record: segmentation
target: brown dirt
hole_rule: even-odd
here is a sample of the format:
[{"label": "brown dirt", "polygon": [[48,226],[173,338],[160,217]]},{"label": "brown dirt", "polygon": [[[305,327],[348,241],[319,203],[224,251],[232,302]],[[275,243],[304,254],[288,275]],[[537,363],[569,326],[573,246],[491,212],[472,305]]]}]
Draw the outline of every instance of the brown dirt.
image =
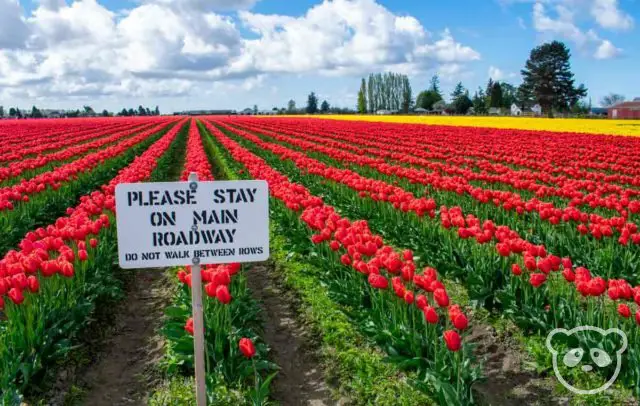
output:
[{"label": "brown dirt", "polygon": [[116,319],[114,332],[107,339],[100,359],[95,362],[80,379],[81,384],[87,391],[82,401],[83,405],[100,406],[137,405],[146,404],[149,389],[153,387],[158,377],[153,373],[154,367],[164,354],[164,342],[157,330],[161,326],[163,319],[163,311],[170,299],[170,285],[161,269],[136,270],[127,290],[127,296],[116,311]]},{"label": "brown dirt", "polygon": [[273,383],[271,397],[283,406],[297,406],[308,405],[315,406],[334,405],[340,403],[331,399],[331,391],[324,381],[322,369],[315,355],[311,344],[312,340],[302,324],[296,319],[294,311],[290,305],[295,302],[279,285],[268,267],[261,265],[256,265],[247,273],[248,285],[254,296],[262,305],[265,331],[263,338],[271,349],[271,358],[281,369]]},{"label": "brown dirt", "polygon": [[476,345],[474,353],[483,366],[483,371],[486,379],[474,385],[474,391],[477,399],[481,404],[501,406],[544,405],[568,405],[569,399],[555,396],[552,391],[556,382],[550,377],[542,377],[534,371],[529,371],[524,368],[525,355],[517,343],[507,337],[499,337],[491,326],[483,325],[476,325],[471,331],[468,340]]}]

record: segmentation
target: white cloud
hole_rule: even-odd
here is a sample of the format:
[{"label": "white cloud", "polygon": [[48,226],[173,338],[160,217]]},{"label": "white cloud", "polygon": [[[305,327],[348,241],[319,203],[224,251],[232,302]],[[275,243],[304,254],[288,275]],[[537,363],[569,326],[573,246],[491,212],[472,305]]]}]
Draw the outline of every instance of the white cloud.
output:
[{"label": "white cloud", "polygon": [[[481,58],[478,52],[457,42],[448,29],[434,38],[415,17],[396,15],[373,0],[326,0],[299,17],[257,14],[247,11],[257,0],[144,0],[132,9],[115,12],[93,0],[77,0],[68,4],[63,0],[40,0],[38,6],[28,18],[15,0],[0,0],[0,95],[50,99],[113,95],[128,96],[182,96],[197,91],[203,85],[229,80],[238,89],[246,91],[261,87],[266,76],[277,74],[301,74],[350,75],[390,69],[407,73],[415,73],[443,66],[444,71],[463,72],[467,63]],[[255,33],[257,38],[243,38],[236,24],[242,24]],[[236,18],[216,13],[231,9],[240,10]]]},{"label": "white cloud", "polygon": [[18,48],[23,46],[28,36],[28,28],[25,21],[22,8],[17,0],[0,0],[0,50],[4,48],[10,49],[13,48]]},{"label": "white cloud", "polygon": [[572,42],[580,52],[590,55],[598,59],[606,59],[615,57],[621,54],[622,50],[614,46],[610,41],[603,39],[592,29],[585,31],[579,28],[575,22],[575,15],[573,10],[562,4],[557,4],[554,8],[557,16],[554,18],[549,15],[545,6],[540,2],[535,2],[533,9],[533,25],[536,31],[549,39],[559,39]]},{"label": "white cloud", "polygon": [[511,73],[507,73],[496,67],[492,66],[490,66],[488,72],[488,77],[493,79],[495,81],[500,81],[504,80],[508,78],[512,78],[516,77],[516,74],[512,72]]},{"label": "white cloud", "polygon": [[622,50],[616,47],[608,40],[604,40],[593,55],[597,59],[610,59],[619,56],[622,52]]},{"label": "white cloud", "polygon": [[240,17],[244,25],[262,38],[246,41],[246,53],[237,65],[253,64],[257,70],[272,72],[302,72],[317,71],[328,74],[346,74],[393,68],[397,70],[416,71],[442,63],[467,62],[480,58],[477,52],[456,42],[447,29],[438,41],[430,42],[430,35],[416,18],[409,16],[398,16],[372,0],[336,0],[324,2],[310,9],[304,16],[297,18],[287,16],[267,15],[242,12]]},{"label": "white cloud", "polygon": [[634,23],[633,19],[631,16],[619,9],[618,0],[594,0],[591,9],[591,14],[599,25],[604,28],[618,30],[628,30],[632,28]]}]

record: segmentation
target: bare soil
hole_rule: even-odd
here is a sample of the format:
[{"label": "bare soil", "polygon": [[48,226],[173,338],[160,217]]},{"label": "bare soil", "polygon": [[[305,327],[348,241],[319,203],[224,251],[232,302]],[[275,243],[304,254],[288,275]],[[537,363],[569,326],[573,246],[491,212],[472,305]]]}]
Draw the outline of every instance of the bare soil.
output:
[{"label": "bare soil", "polygon": [[486,379],[474,385],[474,393],[481,404],[501,406],[544,405],[569,405],[569,399],[558,397],[553,394],[553,388],[556,382],[552,377],[542,377],[534,371],[529,371],[524,368],[525,355],[518,345],[507,337],[499,337],[491,326],[483,325],[477,325],[472,328],[468,340],[476,345],[474,354],[483,365],[483,371]]},{"label": "bare soil", "polygon": [[315,353],[309,331],[296,319],[295,310],[291,307],[296,301],[279,286],[275,277],[267,266],[261,265],[256,265],[247,273],[248,285],[256,299],[260,302],[263,312],[264,326],[265,330],[263,337],[271,349],[271,358],[281,369],[273,383],[271,397],[283,406],[300,406],[304,405],[319,406],[335,405],[340,403],[332,399],[331,392],[324,379],[324,375]]},{"label": "bare soil", "polygon": [[169,303],[171,292],[163,270],[157,269],[136,270],[127,288],[127,296],[114,312],[116,313],[115,327],[113,333],[107,338],[100,356],[79,380],[81,387],[86,388],[86,394],[81,401],[83,405],[98,406],[141,405],[146,403],[149,390],[155,386],[160,378],[154,373],[154,367],[164,354],[164,341],[158,331],[163,321],[163,311]]}]

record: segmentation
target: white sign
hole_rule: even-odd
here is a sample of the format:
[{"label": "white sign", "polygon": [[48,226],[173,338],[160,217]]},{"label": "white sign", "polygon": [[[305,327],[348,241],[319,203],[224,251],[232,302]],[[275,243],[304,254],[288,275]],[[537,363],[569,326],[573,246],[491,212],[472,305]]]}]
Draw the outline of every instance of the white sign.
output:
[{"label": "white sign", "polygon": [[124,269],[201,264],[265,261],[269,256],[269,234],[268,185],[266,181],[251,180],[247,181],[180,182],[120,184],[115,187],[119,265]]}]

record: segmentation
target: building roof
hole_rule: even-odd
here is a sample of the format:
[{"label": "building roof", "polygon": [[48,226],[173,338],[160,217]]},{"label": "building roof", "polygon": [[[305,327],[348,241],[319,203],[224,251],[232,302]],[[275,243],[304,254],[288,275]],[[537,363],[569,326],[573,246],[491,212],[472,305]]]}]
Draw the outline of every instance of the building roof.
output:
[{"label": "building roof", "polygon": [[640,110],[640,101],[625,101],[627,102],[622,102],[608,108],[625,109]]}]

